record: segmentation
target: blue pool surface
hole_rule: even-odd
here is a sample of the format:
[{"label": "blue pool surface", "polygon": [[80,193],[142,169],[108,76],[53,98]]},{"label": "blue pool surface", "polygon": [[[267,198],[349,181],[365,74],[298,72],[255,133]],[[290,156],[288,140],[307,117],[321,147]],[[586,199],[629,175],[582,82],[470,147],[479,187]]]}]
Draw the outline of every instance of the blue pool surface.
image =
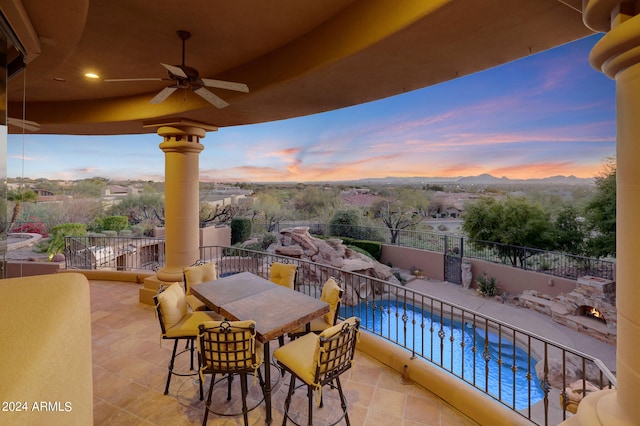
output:
[{"label": "blue pool surface", "polygon": [[[519,410],[529,406],[529,394],[532,405],[545,397],[535,372],[536,359],[527,356],[527,353],[504,338],[499,342],[498,335],[484,330],[474,329],[471,323],[464,327],[460,322],[447,319],[441,321],[440,317],[410,305],[392,301],[376,302],[375,311],[370,304],[362,303],[356,306],[341,306],[340,317],[358,316],[361,320],[361,327],[370,330],[404,346],[450,371],[459,377]],[[402,317],[405,312],[407,316],[406,339]],[[485,341],[487,343],[488,363],[485,359]],[[444,336],[441,348],[441,340],[439,334]],[[515,381],[512,367],[515,365]],[[500,357],[502,364],[497,363]],[[471,350],[475,345],[476,351]]]}]

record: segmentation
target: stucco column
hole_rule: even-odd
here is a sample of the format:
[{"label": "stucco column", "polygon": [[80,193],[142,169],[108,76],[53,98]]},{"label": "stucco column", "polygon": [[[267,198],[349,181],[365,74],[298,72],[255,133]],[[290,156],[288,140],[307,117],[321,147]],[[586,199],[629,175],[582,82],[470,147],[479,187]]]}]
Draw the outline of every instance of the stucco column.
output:
[{"label": "stucco column", "polygon": [[574,424],[587,425],[637,425],[640,421],[640,327],[640,286],[638,282],[638,257],[640,253],[640,221],[637,216],[640,211],[640,14],[640,2],[620,2],[608,0],[591,0],[585,3],[584,21],[592,29],[607,33],[593,48],[590,57],[591,65],[616,81],[617,133],[617,218],[616,246],[617,258],[616,272],[617,346],[616,365],[617,391],[602,391],[585,398],[580,405]]},{"label": "stucco column", "polygon": [[199,258],[199,154],[204,148],[200,141],[206,134],[204,129],[196,127],[184,126],[163,126],[158,128],[157,133],[165,139],[158,147],[165,153],[165,239],[166,243],[165,264],[156,274],[158,279],[162,281],[183,281],[182,268],[191,264]]}]

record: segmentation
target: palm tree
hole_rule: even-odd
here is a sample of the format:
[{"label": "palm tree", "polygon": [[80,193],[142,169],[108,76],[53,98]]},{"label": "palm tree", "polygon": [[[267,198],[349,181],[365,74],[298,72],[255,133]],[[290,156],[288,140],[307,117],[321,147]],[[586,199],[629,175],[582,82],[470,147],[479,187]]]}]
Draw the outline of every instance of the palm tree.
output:
[{"label": "palm tree", "polygon": [[14,205],[13,212],[10,223],[8,229],[10,231],[17,219],[22,209],[22,204],[25,202],[35,202],[37,199],[37,195],[34,191],[30,189],[21,188],[14,190],[9,190],[7,193],[7,200],[15,203]]}]

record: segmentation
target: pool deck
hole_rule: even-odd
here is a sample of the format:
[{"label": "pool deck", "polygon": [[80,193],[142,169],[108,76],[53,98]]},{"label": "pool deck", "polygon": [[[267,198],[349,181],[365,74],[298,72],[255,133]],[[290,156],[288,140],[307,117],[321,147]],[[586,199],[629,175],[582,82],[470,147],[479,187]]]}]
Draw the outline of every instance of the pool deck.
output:
[{"label": "pool deck", "polygon": [[494,298],[482,297],[473,289],[465,289],[459,285],[426,278],[413,280],[406,285],[408,288],[422,292],[430,296],[498,320],[544,338],[598,358],[612,371],[616,371],[616,347],[600,341],[555,322],[549,316],[524,308],[498,302]]}]

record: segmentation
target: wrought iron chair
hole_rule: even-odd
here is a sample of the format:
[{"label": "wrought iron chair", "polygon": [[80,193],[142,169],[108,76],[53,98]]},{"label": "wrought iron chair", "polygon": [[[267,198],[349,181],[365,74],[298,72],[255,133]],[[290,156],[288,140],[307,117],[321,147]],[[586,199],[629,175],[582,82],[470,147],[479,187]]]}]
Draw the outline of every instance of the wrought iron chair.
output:
[{"label": "wrought iron chair", "polygon": [[327,302],[330,306],[330,311],[326,314],[313,320],[304,326],[297,329],[292,332],[288,333],[289,339],[294,339],[310,332],[318,334],[327,329],[337,324],[338,315],[341,301],[343,295],[343,291],[333,277],[329,277],[323,286],[320,300]]},{"label": "wrought iron chair", "polygon": [[[162,339],[174,340],[172,355],[168,367],[168,374],[164,394],[168,394],[172,375],[183,376],[197,375],[197,372],[189,373],[181,373],[174,371],[176,357],[189,350],[191,358],[190,370],[194,370],[194,343],[198,333],[198,325],[202,323],[223,318],[218,313],[205,311],[189,312],[187,306],[185,295],[181,283],[176,282],[168,286],[161,285],[153,298],[161,330]],[[178,343],[181,339],[186,341],[185,349],[177,353]],[[200,399],[203,399],[202,383],[200,383]]]},{"label": "wrought iron chair", "polygon": [[[293,264],[277,262],[273,262],[270,267],[269,278],[270,281],[276,284],[295,290],[295,283],[297,272],[297,265]],[[279,337],[279,346],[284,345],[284,335]]]},{"label": "wrought iron chair", "polygon": [[195,311],[207,311],[205,304],[193,295],[190,290],[192,285],[199,284],[207,281],[216,280],[218,277],[216,266],[216,264],[212,262],[206,262],[199,260],[193,264],[183,269],[184,286],[187,302],[190,308]]},{"label": "wrought iron chair", "polygon": [[[236,416],[243,415],[245,426],[248,425],[248,412],[256,408],[264,398],[252,407],[247,407],[247,374],[257,375],[261,388],[265,387],[259,367],[262,363],[262,345],[255,338],[255,321],[248,320],[246,321],[212,321],[200,325],[198,335],[201,364],[200,370],[201,382],[204,382],[204,375],[208,374],[212,375],[207,397],[203,425],[207,423],[209,412],[223,416]],[[211,407],[211,402],[213,390],[217,374],[228,374],[228,383],[227,400],[231,400],[231,391],[232,375],[236,374],[240,375],[240,380],[242,399],[242,413],[228,413],[214,411]]]},{"label": "wrought iron chair", "polygon": [[318,390],[319,407],[322,407],[322,387],[329,384],[331,389],[338,389],[343,415],[332,424],[336,424],[344,418],[347,425],[350,425],[347,409],[347,403],[340,381],[340,375],[351,368],[355,352],[357,336],[361,319],[352,316],[343,322],[324,331],[319,335],[309,333],[277,349],[274,353],[274,357],[282,368],[291,374],[291,379],[287,396],[285,400],[283,426],[289,420],[296,424],[289,414],[289,410],[297,379],[301,380],[307,387],[308,409],[308,425],[313,425],[313,391]]}]

